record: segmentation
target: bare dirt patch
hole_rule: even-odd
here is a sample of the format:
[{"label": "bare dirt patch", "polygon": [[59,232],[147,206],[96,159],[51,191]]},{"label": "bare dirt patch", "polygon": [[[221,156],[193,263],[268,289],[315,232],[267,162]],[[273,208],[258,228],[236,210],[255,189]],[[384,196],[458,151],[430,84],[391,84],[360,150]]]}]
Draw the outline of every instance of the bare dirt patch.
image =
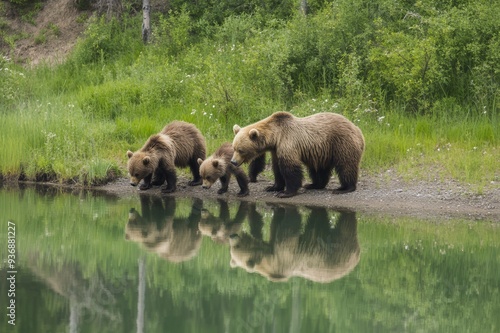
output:
[{"label": "bare dirt patch", "polygon": [[[44,2],[41,10],[30,20],[24,19],[16,15],[7,15],[6,21],[10,33],[22,37],[15,42],[15,48],[9,52],[10,56],[18,62],[22,62],[32,65],[36,65],[42,62],[52,64],[62,62],[75,45],[78,38],[85,29],[85,24],[77,18],[87,13],[77,10],[72,0],[52,0]],[[7,53],[5,49],[1,51]]]},{"label": "bare dirt patch", "polygon": [[[250,195],[240,199],[236,195],[239,189],[235,181],[231,182],[228,193],[218,196],[217,191],[219,184],[215,184],[211,189],[204,189],[200,186],[192,187],[187,185],[188,178],[179,177],[177,191],[167,195],[181,197],[197,197],[203,199],[210,199],[223,198],[229,200],[240,200],[268,202],[337,208],[348,208],[359,212],[397,216],[411,216],[421,218],[439,220],[453,218],[461,218],[475,220],[483,219],[500,223],[500,184],[494,184],[482,194],[478,194],[472,191],[470,186],[466,186],[453,181],[439,182],[405,182],[399,179],[390,177],[385,174],[381,175],[362,177],[355,192],[344,194],[333,194],[332,190],[339,185],[333,179],[325,190],[301,190],[297,196],[283,199],[277,198],[273,192],[265,192],[265,188],[271,184],[271,180],[259,176],[259,182],[250,184]],[[155,195],[162,195],[159,186],[143,192],[130,185],[127,179],[122,179],[104,186],[96,187],[97,190],[112,193],[121,197],[134,196],[144,193]]]}]

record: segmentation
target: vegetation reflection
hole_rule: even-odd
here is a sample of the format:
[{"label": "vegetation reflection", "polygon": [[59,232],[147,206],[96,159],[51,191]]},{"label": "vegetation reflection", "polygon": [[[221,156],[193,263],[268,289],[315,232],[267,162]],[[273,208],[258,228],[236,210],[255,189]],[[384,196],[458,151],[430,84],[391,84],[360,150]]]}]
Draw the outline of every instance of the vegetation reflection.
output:
[{"label": "vegetation reflection", "polygon": [[[424,220],[408,217],[380,216],[310,207],[298,207],[232,200],[202,200],[194,198],[141,196],[119,197],[81,190],[39,187],[0,188],[0,220],[16,222],[17,267],[16,296],[17,321],[11,332],[133,332],[137,331],[214,332],[284,332],[295,331],[328,332],[340,331],[383,332],[419,331],[434,332],[495,332],[500,326],[500,273],[499,224],[468,219]],[[3,260],[0,264],[0,295],[7,295],[7,268]],[[185,250],[170,237],[186,239]],[[6,316],[1,315],[0,327],[7,327]],[[7,238],[4,227],[0,232],[0,239]],[[5,247],[1,246],[0,256],[5,259]],[[240,265],[234,270],[230,264],[232,260]],[[275,283],[269,279],[289,281],[285,283]],[[320,279],[331,283],[315,283]]]}]

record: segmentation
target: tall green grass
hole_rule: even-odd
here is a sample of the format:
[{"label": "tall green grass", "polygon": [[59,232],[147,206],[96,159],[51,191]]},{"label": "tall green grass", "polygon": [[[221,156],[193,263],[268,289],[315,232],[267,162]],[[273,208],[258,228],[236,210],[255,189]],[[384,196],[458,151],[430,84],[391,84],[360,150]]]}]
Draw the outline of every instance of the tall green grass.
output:
[{"label": "tall green grass", "polygon": [[384,116],[379,116],[377,122],[366,122],[363,126],[366,139],[366,152],[363,162],[363,166],[368,172],[372,171],[379,172],[390,169],[396,171],[406,179],[411,180],[441,181],[447,179],[454,179],[462,182],[475,184],[478,191],[498,182],[500,178],[498,164],[500,160],[499,141],[500,125],[486,114],[471,118],[456,116],[407,116],[400,112],[391,112]]},{"label": "tall green grass", "polygon": [[114,128],[114,124],[98,123],[89,120],[75,105],[56,101],[52,102],[38,100],[31,103],[27,103],[14,112],[3,113],[0,128],[0,135],[3,145],[0,155],[0,165],[1,173],[7,178],[35,180],[44,180],[64,182],[73,182],[85,184],[93,184],[103,181],[120,174],[117,161],[107,154],[109,148],[106,144],[109,140]]}]

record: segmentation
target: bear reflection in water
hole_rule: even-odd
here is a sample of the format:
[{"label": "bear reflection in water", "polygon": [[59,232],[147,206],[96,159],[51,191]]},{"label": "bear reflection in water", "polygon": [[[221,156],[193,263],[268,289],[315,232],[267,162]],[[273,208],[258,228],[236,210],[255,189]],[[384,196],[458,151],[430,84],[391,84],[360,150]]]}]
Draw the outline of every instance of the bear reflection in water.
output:
[{"label": "bear reflection in water", "polygon": [[213,213],[205,209],[202,211],[201,218],[199,225],[199,229],[203,235],[209,237],[216,242],[225,244],[229,243],[229,237],[233,234],[239,233],[247,216],[250,223],[250,230],[251,234],[257,237],[261,236],[263,221],[262,216],[256,212],[256,204],[240,200],[237,212],[233,218],[231,218],[228,202],[219,198],[218,202],[219,206],[219,213],[217,218]]},{"label": "bear reflection in water", "polygon": [[231,267],[243,267],[247,272],[257,272],[272,281],[287,281],[290,277],[297,276],[317,282],[327,283],[343,277],[354,269],[359,262],[360,250],[357,238],[357,224],[355,212],[345,210],[337,212],[334,227],[330,223],[329,211],[324,208],[311,207],[305,226],[302,229],[302,219],[297,207],[277,205],[273,207],[273,215],[270,227],[269,241],[265,241],[260,237],[255,237],[244,232],[234,234],[230,236]]},{"label": "bear reflection in water", "polygon": [[194,257],[198,252],[201,245],[202,236],[198,229],[198,223],[200,220],[203,203],[201,199],[193,199],[190,215],[186,217],[175,216],[176,204],[175,198],[171,197],[160,198],[153,195],[140,195],[141,207],[142,215],[132,207],[129,213],[129,217],[125,232],[125,238],[142,244],[148,250],[171,262],[180,262],[188,260]]}]

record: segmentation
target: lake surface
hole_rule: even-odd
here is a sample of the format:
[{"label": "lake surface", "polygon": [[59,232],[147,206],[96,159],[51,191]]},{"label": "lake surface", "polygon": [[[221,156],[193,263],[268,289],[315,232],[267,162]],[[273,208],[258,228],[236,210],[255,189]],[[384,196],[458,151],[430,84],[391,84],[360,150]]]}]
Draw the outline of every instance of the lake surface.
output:
[{"label": "lake surface", "polygon": [[122,198],[86,191],[67,193],[60,189],[38,186],[19,189],[0,188],[1,248],[0,293],[0,332],[496,332],[500,331],[500,229],[498,223],[456,219],[431,221],[405,217],[383,217],[343,210],[243,202],[232,198],[230,202],[184,198],[158,197],[139,195]]}]

